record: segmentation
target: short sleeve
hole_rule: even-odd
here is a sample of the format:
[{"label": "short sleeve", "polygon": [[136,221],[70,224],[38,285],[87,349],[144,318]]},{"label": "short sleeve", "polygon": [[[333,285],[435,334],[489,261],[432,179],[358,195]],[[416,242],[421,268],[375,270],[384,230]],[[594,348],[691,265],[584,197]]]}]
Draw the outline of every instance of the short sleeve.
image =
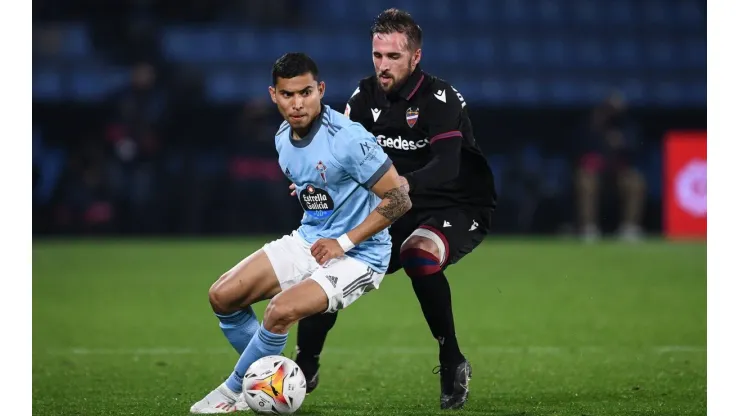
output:
[{"label": "short sleeve", "polygon": [[375,137],[358,124],[353,124],[340,130],[334,137],[333,150],[334,156],[349,175],[364,187],[370,189],[390,169],[392,162],[377,143]]},{"label": "short sleeve", "polygon": [[[358,86],[354,91],[350,97],[346,104],[345,109],[344,115],[349,118],[351,119],[351,114],[352,108],[353,106],[357,107],[359,103],[359,97],[358,96],[360,92],[360,87]],[[352,121],[356,121],[358,120],[354,120]]]},{"label": "short sleeve", "polygon": [[446,86],[434,92],[432,97],[427,105],[427,117],[429,129],[428,135],[430,139],[430,144],[440,140],[448,139],[457,137],[462,139],[462,134],[460,130],[461,118],[465,103],[462,97],[455,89],[450,86]]},{"label": "short sleeve", "polygon": [[370,129],[372,125],[369,120],[370,111],[366,102],[367,94],[359,85],[354,91],[347,102],[345,108],[344,115],[352,121],[362,124],[366,129]]}]

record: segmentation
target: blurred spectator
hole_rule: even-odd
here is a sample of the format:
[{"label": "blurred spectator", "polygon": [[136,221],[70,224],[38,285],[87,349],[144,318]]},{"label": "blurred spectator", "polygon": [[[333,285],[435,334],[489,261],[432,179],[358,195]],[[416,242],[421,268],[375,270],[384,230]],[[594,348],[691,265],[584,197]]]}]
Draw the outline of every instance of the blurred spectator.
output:
[{"label": "blurred spectator", "polygon": [[160,130],[164,106],[164,95],[157,86],[155,68],[146,62],[135,65],[132,69],[130,84],[112,97],[113,111],[110,121],[106,128],[105,137],[109,145],[111,160],[108,166],[108,177],[116,204],[120,209],[122,225],[123,229],[141,232],[147,228],[147,219],[153,217],[146,212],[151,208],[154,192],[155,167],[160,148]]},{"label": "blurred spectator", "polygon": [[86,145],[78,152],[71,155],[68,161],[69,165],[60,185],[60,203],[56,206],[54,214],[54,221],[59,229],[63,231],[82,231],[86,233],[99,232],[111,232],[115,221],[116,211],[112,203],[110,191],[105,180],[105,156],[103,144],[91,142]]},{"label": "blurred spectator", "polygon": [[637,151],[640,142],[639,133],[635,124],[628,115],[626,103],[620,93],[614,92],[592,111],[589,121],[582,138],[582,144],[576,176],[577,207],[582,234],[586,240],[594,240],[601,236],[598,208],[604,179],[615,179],[622,206],[621,224],[618,232],[623,239],[636,240],[642,237],[642,220],[645,196],[645,180],[636,167]]},{"label": "blurred spectator", "polygon": [[[287,190],[289,183],[281,171],[277,159],[274,137],[281,120],[277,112],[269,101],[261,98],[245,104],[238,115],[229,139],[229,223],[234,231],[253,231],[266,233],[276,229],[287,229],[296,227],[301,214],[298,203],[291,199]],[[265,221],[265,212],[269,213],[269,221]]]}]

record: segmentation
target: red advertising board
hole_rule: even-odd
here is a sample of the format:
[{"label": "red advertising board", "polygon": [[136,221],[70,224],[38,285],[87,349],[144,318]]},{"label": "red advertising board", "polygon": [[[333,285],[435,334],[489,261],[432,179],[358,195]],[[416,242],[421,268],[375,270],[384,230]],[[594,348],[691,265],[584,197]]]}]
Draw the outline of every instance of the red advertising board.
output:
[{"label": "red advertising board", "polygon": [[664,233],[667,238],[675,239],[698,238],[702,239],[706,238],[707,228],[707,136],[705,131],[676,131],[667,133],[664,143]]}]

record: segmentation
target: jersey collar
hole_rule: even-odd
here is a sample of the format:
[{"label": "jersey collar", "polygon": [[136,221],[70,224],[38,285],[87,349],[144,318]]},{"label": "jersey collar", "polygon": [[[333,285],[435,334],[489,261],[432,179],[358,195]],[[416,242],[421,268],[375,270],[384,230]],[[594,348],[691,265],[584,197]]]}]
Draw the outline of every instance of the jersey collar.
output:
[{"label": "jersey collar", "polygon": [[399,96],[403,98],[407,101],[410,101],[412,98],[418,91],[425,77],[424,73],[421,69],[420,65],[418,65],[406,81],[404,85],[400,88],[398,92]]}]

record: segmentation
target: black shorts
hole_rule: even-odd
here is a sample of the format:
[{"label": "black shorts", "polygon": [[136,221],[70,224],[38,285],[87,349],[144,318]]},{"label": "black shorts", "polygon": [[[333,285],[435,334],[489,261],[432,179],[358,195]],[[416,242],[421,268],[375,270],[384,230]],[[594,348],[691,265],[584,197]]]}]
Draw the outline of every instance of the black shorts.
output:
[{"label": "black shorts", "polygon": [[445,261],[441,266],[443,270],[449,265],[454,264],[470,252],[481,243],[490,230],[493,212],[493,208],[471,207],[458,207],[442,209],[422,209],[418,210],[414,208],[390,226],[390,233],[392,240],[392,252],[388,270],[386,274],[394,273],[401,268],[400,255],[400,249],[405,240],[417,229],[426,229],[439,236],[445,247]]}]

